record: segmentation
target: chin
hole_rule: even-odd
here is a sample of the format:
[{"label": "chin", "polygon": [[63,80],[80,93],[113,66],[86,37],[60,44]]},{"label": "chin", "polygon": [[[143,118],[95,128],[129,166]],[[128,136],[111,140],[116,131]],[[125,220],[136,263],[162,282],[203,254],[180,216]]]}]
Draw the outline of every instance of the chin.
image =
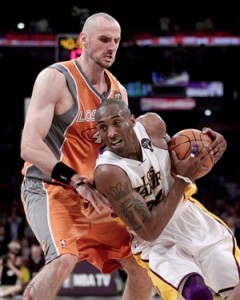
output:
[{"label": "chin", "polygon": [[105,63],[104,66],[104,68],[108,69],[109,68],[112,66],[113,62],[108,62],[110,63]]}]

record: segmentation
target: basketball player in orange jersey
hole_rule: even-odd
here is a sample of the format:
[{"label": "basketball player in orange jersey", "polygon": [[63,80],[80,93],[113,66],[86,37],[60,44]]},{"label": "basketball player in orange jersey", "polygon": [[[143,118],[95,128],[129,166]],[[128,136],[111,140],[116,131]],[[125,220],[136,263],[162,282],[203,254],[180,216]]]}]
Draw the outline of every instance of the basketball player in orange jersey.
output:
[{"label": "basketball player in orange jersey", "polygon": [[[159,115],[152,113],[148,113],[135,119],[125,102],[115,100],[103,102],[98,108],[95,117],[97,126],[100,136],[106,147],[103,153],[98,157],[94,174],[96,187],[107,197],[111,204],[114,212],[127,224],[133,236],[132,241],[132,251],[140,265],[147,271],[163,300],[213,300],[212,290],[220,295],[225,299],[240,299],[239,288],[233,289],[239,284],[240,268],[240,252],[233,234],[223,221],[209,212],[196,200],[191,196],[197,190],[193,181],[207,173],[212,168],[204,166],[209,152],[215,164],[226,150],[227,143],[220,134],[210,129],[204,130],[213,140],[211,148],[202,150],[183,160],[178,160],[175,151],[170,159],[168,144],[169,138],[166,131],[166,125]],[[172,176],[172,165],[174,168],[176,176]]]},{"label": "basketball player in orange jersey", "polygon": [[114,98],[121,99],[127,103],[127,94],[125,89],[107,69],[113,64],[120,41],[121,35],[121,29],[119,23],[112,17],[104,13],[99,13],[91,16],[87,19],[79,36],[82,47],[82,54],[79,58],[64,62],[55,63],[42,71],[38,76],[34,85],[31,99],[23,131],[21,145],[21,157],[26,161],[23,168],[24,179],[22,185],[22,201],[25,209],[26,217],[45,254],[46,265],[34,278],[24,292],[23,299],[30,299],[47,300],[54,299],[65,278],[69,275],[78,261],[86,260],[95,266],[104,273],[108,273],[122,267],[128,275],[123,299],[134,300],[151,299],[153,286],[145,271],[137,265],[131,253],[130,246],[130,235],[124,226],[112,218],[110,209],[104,204],[105,198],[93,187],[91,179],[101,144],[95,122],[95,111],[103,99]]}]

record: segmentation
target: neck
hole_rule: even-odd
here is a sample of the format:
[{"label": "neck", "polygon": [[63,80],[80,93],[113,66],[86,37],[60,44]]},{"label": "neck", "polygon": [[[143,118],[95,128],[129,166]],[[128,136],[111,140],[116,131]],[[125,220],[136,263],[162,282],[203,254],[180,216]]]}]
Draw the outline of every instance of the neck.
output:
[{"label": "neck", "polygon": [[142,161],[142,153],[140,145],[138,139],[137,141],[137,145],[136,143],[132,152],[129,152],[128,158],[138,160],[138,161]]},{"label": "neck", "polygon": [[142,153],[140,145],[138,139],[136,142],[132,142],[131,145],[133,146],[124,152],[120,153],[119,153],[112,150],[111,148],[107,147],[106,148],[107,150],[112,152],[122,157],[135,160],[142,161]]},{"label": "neck", "polygon": [[95,64],[90,67],[89,67],[87,63],[86,65],[84,59],[81,58],[81,55],[78,60],[78,62],[80,66],[81,69],[87,78],[88,80],[100,94],[106,94],[108,91],[108,80],[109,82],[107,75],[105,74],[105,70],[104,68],[100,68],[99,66]]}]

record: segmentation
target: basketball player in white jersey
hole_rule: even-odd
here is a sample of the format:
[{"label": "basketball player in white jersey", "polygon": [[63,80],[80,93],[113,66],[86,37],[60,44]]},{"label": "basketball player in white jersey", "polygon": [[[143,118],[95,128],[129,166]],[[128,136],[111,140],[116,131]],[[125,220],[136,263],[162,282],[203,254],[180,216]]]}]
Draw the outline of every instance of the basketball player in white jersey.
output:
[{"label": "basketball player in white jersey", "polygon": [[207,128],[205,132],[214,140],[210,149],[205,148],[194,157],[189,157],[184,160],[178,160],[174,151],[169,156],[168,145],[169,138],[164,121],[156,113],[147,113],[136,120],[125,103],[116,100],[101,103],[97,110],[95,118],[100,136],[106,147],[104,152],[97,160],[95,172],[95,183],[97,188],[108,198],[114,212],[122,221],[126,223],[132,233],[132,251],[139,264],[146,269],[153,283],[164,300],[186,299],[191,300],[213,300],[212,290],[226,299],[240,299],[237,289],[233,290],[238,284],[240,274],[239,270],[240,252],[233,235],[224,222],[211,213],[191,196],[197,191],[194,182],[202,173],[207,174],[210,170],[203,166],[209,151],[215,163],[220,159],[227,146],[226,142],[220,134]]}]

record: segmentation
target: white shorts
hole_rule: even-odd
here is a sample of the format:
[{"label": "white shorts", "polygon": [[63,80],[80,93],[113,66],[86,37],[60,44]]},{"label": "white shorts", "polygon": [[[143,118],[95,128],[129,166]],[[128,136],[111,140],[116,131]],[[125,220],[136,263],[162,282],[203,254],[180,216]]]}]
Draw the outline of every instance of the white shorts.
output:
[{"label": "white shorts", "polygon": [[239,281],[239,273],[240,251],[237,247],[233,235],[224,223],[218,218],[205,209],[199,202],[192,198],[180,204],[171,220],[158,238],[152,242],[141,241],[135,236],[132,243],[132,251],[135,255],[139,263],[147,268],[152,279],[164,299],[178,299],[181,288],[181,284],[190,274],[195,273],[201,275],[204,279],[206,284],[214,291],[224,296],[230,295],[231,289],[237,285]]}]

